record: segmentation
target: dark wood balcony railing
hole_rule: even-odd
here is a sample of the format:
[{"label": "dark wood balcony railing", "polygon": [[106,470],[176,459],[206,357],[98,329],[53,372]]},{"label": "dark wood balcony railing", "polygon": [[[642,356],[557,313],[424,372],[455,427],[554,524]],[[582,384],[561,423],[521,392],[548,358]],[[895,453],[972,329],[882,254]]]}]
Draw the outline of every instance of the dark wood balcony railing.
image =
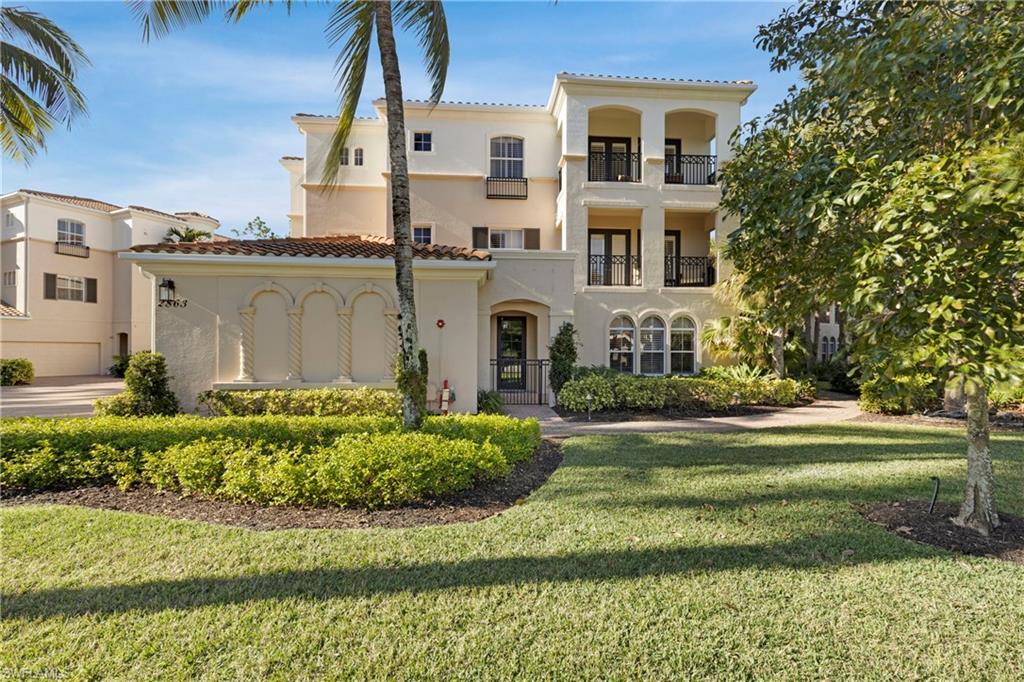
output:
[{"label": "dark wood balcony railing", "polygon": [[546,359],[492,358],[490,361],[492,390],[498,391],[506,404],[518,405],[529,404],[547,404],[548,369],[550,361]]},{"label": "dark wood balcony railing", "polygon": [[627,256],[623,255],[590,255],[589,260],[589,267],[588,284],[595,286],[638,286],[642,285],[640,257],[636,255]]},{"label": "dark wood balcony railing", "polygon": [[699,185],[711,185],[716,184],[717,157],[713,155],[671,154],[665,157],[665,183],[670,184]]},{"label": "dark wood balcony railing", "polygon": [[589,181],[634,182],[641,182],[641,155],[637,153],[613,152],[589,152]]},{"label": "dark wood balcony railing", "polygon": [[496,199],[527,199],[528,193],[527,182],[527,178],[503,177],[492,177],[490,176],[486,178],[487,193],[487,198]]},{"label": "dark wood balcony railing", "polygon": [[716,280],[715,265],[715,259],[708,257],[682,256],[666,256],[665,261],[665,287],[705,287],[714,285]]},{"label": "dark wood balcony railing", "polygon": [[90,247],[85,245],[67,242],[56,241],[55,244],[55,252],[56,254],[73,256],[83,258],[90,258]]}]

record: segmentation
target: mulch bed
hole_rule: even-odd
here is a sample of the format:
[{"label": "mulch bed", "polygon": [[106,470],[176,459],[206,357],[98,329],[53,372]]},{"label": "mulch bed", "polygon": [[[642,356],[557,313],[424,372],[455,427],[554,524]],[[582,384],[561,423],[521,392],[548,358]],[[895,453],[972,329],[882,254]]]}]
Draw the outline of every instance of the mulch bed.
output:
[{"label": "mulch bed", "polygon": [[893,502],[862,506],[859,510],[867,519],[906,539],[964,554],[996,558],[1024,565],[1024,518],[1004,513],[999,514],[1001,525],[988,537],[956,525],[950,519],[958,513],[957,505],[945,503],[936,503],[934,514],[928,515],[928,502],[912,501]]},{"label": "mulch bed", "polygon": [[[592,421],[628,422],[657,421],[680,419],[752,415],[776,412],[790,409],[790,407],[776,406],[736,406],[723,410],[712,410],[704,408],[684,408],[642,411],[596,411],[592,413]],[[588,416],[586,412],[575,412],[567,410],[559,405],[553,409],[567,422],[588,422]]]},{"label": "mulch bed", "polygon": [[562,452],[555,441],[545,440],[532,459],[519,463],[507,478],[485,483],[459,494],[393,509],[370,510],[357,508],[321,507],[312,508],[287,506],[270,507],[221,501],[199,496],[183,497],[173,492],[159,491],[149,486],[139,486],[124,492],[114,485],[84,487],[71,490],[40,492],[14,496],[0,501],[0,507],[34,504],[64,504],[111,510],[133,512],[261,530],[330,528],[413,527],[477,521],[497,514],[518,503],[546,481],[562,462]]},{"label": "mulch bed", "polygon": [[[945,415],[914,414],[910,415],[888,415],[868,413],[864,413],[850,421],[858,421],[878,423],[897,424],[901,423],[915,425],[963,429],[967,426],[965,418],[952,417]],[[1015,432],[1024,431],[1024,411],[1001,411],[990,416],[990,429],[994,431],[1007,432]]]}]

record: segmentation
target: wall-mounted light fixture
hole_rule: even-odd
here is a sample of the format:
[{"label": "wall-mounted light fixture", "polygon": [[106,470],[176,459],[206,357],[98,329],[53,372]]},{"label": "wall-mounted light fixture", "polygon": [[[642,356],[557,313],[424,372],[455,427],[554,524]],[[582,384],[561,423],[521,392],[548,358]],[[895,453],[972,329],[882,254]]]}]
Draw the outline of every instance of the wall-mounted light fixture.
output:
[{"label": "wall-mounted light fixture", "polygon": [[164,277],[159,284],[159,301],[171,301],[175,300],[175,284],[173,280]]}]

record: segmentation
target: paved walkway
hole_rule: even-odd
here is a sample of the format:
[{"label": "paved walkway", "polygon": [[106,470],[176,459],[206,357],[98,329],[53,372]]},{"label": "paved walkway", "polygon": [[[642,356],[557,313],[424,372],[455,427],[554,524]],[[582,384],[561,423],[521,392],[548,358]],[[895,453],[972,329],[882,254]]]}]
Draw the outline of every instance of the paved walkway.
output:
[{"label": "paved walkway", "polygon": [[547,406],[509,406],[505,408],[505,413],[522,418],[535,417],[540,422],[543,435],[551,437],[562,437],[597,434],[656,433],[690,431],[721,432],[787,426],[807,425],[845,421],[856,417],[860,414],[855,397],[829,393],[810,405],[781,410],[763,414],[650,421],[568,421],[563,419]]},{"label": "paved walkway", "polygon": [[93,414],[93,400],[118,393],[124,388],[123,380],[109,376],[67,376],[63,377],[37,377],[30,386],[3,387],[0,391],[0,416],[5,417],[38,416],[42,417],[63,416],[89,416]]}]

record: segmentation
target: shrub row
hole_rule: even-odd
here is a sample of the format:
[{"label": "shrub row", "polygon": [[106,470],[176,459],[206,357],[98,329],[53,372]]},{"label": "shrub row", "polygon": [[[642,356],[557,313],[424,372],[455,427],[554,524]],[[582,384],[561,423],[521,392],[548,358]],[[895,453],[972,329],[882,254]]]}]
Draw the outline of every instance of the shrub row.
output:
[{"label": "shrub row", "polygon": [[30,384],[34,378],[34,366],[27,358],[9,358],[7,359],[0,359],[0,386],[10,386],[26,384]]},{"label": "shrub row", "polygon": [[935,377],[922,373],[906,376],[887,377],[877,376],[862,383],[860,387],[859,407],[866,412],[886,414],[901,414],[918,413],[937,406],[942,401]]},{"label": "shrub row", "polygon": [[362,387],[354,390],[326,388],[314,389],[236,390],[212,390],[201,393],[198,398],[199,405],[205,405],[213,416],[298,415],[327,416],[399,416],[401,412],[401,398],[397,392]]},{"label": "shrub row", "polygon": [[520,421],[505,416],[455,416],[426,418],[422,433],[402,434],[397,417],[170,417],[66,419],[5,419],[0,440],[0,486],[18,489],[48,489],[114,481],[124,488],[141,481],[167,488],[265,504],[335,504],[377,506],[399,504],[430,494],[441,494],[466,487],[478,478],[501,475],[514,463],[530,456],[541,441],[537,420]]},{"label": "shrub row", "polygon": [[590,409],[594,411],[617,410],[651,410],[683,408],[721,410],[740,405],[791,405],[801,400],[812,399],[816,393],[813,382],[765,377],[740,379],[722,376],[674,377],[643,377],[634,375],[601,373],[594,372],[584,374],[566,383],[558,395],[559,403],[568,410],[580,412]]}]

